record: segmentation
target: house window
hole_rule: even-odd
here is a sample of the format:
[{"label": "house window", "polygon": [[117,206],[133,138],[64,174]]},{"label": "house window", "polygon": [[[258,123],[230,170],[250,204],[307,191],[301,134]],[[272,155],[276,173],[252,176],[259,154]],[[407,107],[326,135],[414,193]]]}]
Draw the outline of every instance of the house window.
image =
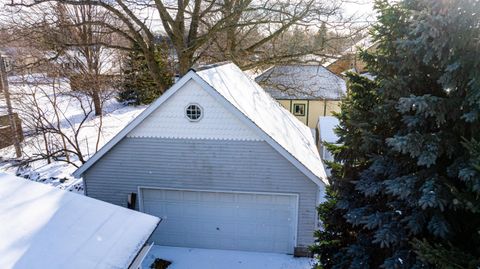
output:
[{"label": "house window", "polygon": [[294,104],[293,107],[293,114],[296,116],[305,116],[305,104]]},{"label": "house window", "polygon": [[186,108],[185,112],[187,117],[190,121],[198,121],[201,119],[202,115],[202,109],[199,105],[195,104],[189,104]]}]

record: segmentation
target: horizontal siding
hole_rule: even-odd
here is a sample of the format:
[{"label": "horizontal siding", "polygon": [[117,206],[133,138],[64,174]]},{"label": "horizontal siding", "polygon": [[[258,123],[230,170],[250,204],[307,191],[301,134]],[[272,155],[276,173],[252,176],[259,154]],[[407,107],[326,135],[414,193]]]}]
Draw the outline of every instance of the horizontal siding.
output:
[{"label": "horizontal siding", "polygon": [[86,172],[84,176],[87,195],[91,197],[122,206],[126,206],[128,193],[137,192],[137,186],[145,186],[169,188],[209,190],[292,193],[299,194],[299,202],[298,245],[306,246],[313,242],[313,234],[316,222],[316,204],[318,187],[294,166],[264,141],[194,140],[151,138],[125,138]]}]

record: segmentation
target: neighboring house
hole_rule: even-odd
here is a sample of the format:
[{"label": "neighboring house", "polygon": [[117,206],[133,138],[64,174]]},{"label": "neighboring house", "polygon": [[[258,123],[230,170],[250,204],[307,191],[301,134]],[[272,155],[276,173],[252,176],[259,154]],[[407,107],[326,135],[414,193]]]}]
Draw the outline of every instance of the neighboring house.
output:
[{"label": "neighboring house", "polygon": [[6,174],[0,172],[0,268],[4,269],[17,268],[40,268],[59,269],[70,268],[75,269],[92,268],[113,269],[124,268],[137,269],[147,249],[146,242],[159,223],[158,218],[59,189],[47,185]]},{"label": "neighboring house", "polygon": [[317,121],[320,116],[328,116],[335,112],[339,112],[340,108],[340,103],[346,92],[346,84],[344,80],[320,65],[308,65],[297,64],[293,65],[283,65],[273,66],[255,79],[269,94],[301,121],[312,129],[316,128]]},{"label": "neighboring house", "polygon": [[[335,128],[339,125],[339,121],[336,117],[330,116],[323,116],[318,119],[318,124],[317,128],[318,132],[318,146],[321,157],[323,161],[334,161],[332,153],[326,148],[325,143],[333,144],[337,144],[339,138],[335,132]],[[328,168],[327,171],[328,173]]]},{"label": "neighboring house", "polygon": [[[64,51],[59,55],[56,54],[59,52],[53,52],[53,51],[46,53],[47,56],[53,64],[57,65],[57,69],[63,69],[70,73],[68,75],[85,73],[88,71],[89,65],[86,54],[82,49],[73,47]],[[120,76],[122,73],[122,58],[120,53],[118,50],[104,47],[99,47],[94,53],[93,59],[97,61],[95,64],[90,64],[90,68],[94,68],[98,75],[107,76]]]},{"label": "neighboring house", "polygon": [[[158,245],[287,253],[304,250],[314,242],[313,234],[318,226],[316,207],[324,196],[326,175],[310,129],[285,110],[256,83],[232,63],[211,66],[197,71],[191,70],[77,170],[73,175],[84,179],[86,195],[118,205],[134,207],[142,211],[159,217],[163,220],[151,239]],[[139,201],[133,206],[132,201]]]},{"label": "neighboring house", "polygon": [[324,64],[327,69],[340,76],[345,74],[345,72],[349,71],[353,71],[361,74],[367,72],[366,65],[364,61],[360,59],[358,54],[361,50],[365,50],[370,51],[375,50],[376,47],[369,35],[356,43],[351,47],[343,51],[341,55],[331,60]]},{"label": "neighboring house", "polygon": [[38,64],[44,57],[44,52],[32,48],[26,47],[4,47],[0,49],[0,55],[3,56],[6,63],[6,68],[9,75],[20,75],[30,73],[36,73],[45,72],[45,67]]},{"label": "neighboring house", "polygon": [[[102,90],[111,87],[120,76],[122,72],[122,58],[120,54],[117,50],[103,47],[98,48],[92,52],[83,49],[72,47],[58,55],[58,52],[50,52],[46,54],[48,59],[52,59],[49,62],[52,66],[47,74],[51,77],[61,76],[69,78],[70,84],[72,90],[91,90],[93,80],[94,81],[96,90]],[[93,54],[87,54],[88,51]]]}]

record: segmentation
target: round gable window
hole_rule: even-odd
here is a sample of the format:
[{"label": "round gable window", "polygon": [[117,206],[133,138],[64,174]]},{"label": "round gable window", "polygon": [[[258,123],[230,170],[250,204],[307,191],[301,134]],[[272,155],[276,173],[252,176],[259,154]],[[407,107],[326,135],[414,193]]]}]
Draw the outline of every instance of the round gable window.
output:
[{"label": "round gable window", "polygon": [[199,105],[195,104],[189,104],[186,108],[185,112],[187,117],[190,121],[199,121],[201,118],[203,113],[202,109]]}]

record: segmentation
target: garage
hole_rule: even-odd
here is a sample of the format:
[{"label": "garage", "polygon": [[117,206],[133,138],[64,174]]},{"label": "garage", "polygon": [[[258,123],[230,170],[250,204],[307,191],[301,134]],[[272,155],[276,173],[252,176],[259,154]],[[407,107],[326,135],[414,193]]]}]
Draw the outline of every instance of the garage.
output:
[{"label": "garage", "polygon": [[140,210],[163,219],[151,239],[155,244],[169,246],[205,248],[288,253],[293,253],[296,240],[298,201],[298,196],[293,194],[256,193],[238,192],[201,191],[145,188],[140,187]]}]

